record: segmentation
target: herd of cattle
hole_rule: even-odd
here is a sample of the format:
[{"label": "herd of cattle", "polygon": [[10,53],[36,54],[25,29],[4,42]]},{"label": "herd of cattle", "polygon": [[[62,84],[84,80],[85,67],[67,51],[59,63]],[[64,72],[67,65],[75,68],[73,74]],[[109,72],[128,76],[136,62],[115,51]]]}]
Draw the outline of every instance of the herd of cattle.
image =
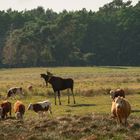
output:
[{"label": "herd of cattle", "polygon": [[[112,98],[112,102],[111,113],[113,118],[116,118],[117,122],[117,124],[127,126],[128,124],[127,119],[131,111],[131,107],[129,103],[125,98],[125,93],[123,89],[118,89],[114,90],[111,90],[110,93],[110,97]],[[73,100],[74,104],[76,103],[75,98],[73,92],[73,87],[74,83],[73,79],[69,78],[68,79],[64,79],[60,77],[52,76],[54,75],[48,72],[47,71],[47,75],[45,74],[41,74],[41,78],[45,79],[46,85],[49,83],[51,84],[55,94],[55,106],[56,104],[56,97],[58,94],[59,104],[61,105],[60,95],[60,91],[66,89],[70,89],[72,93],[73,97]],[[48,111],[52,114],[51,107],[51,101],[50,103],[47,99],[46,101],[38,102],[37,102],[33,104],[30,103],[28,106],[27,110],[32,110],[37,113],[41,116]],[[0,118],[2,119],[6,119],[8,116],[8,112],[11,117],[12,107],[12,106],[10,102],[6,100],[2,102],[0,106]],[[16,101],[13,107],[16,119],[23,119],[23,116],[25,112],[25,105],[20,101]],[[21,87],[12,87],[14,88],[10,88],[7,93],[7,97],[5,98],[13,97],[17,94],[23,96],[24,94],[24,93]],[[31,91],[33,87],[31,86],[30,85],[27,89]],[[70,97],[68,93],[68,105],[70,102]]]}]

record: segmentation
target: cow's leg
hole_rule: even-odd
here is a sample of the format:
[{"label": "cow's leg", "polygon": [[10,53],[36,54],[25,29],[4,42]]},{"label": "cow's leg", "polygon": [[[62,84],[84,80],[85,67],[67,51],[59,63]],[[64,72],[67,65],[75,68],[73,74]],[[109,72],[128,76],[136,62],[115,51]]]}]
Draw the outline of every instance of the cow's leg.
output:
[{"label": "cow's leg", "polygon": [[6,112],[5,117],[6,120],[8,118],[8,114]]},{"label": "cow's leg", "polygon": [[10,108],[9,115],[11,118],[11,110]]},{"label": "cow's leg", "polygon": [[126,119],[125,117],[124,122],[125,127],[129,126],[128,122],[127,121],[127,117]]},{"label": "cow's leg", "polygon": [[49,111],[51,115],[52,113],[51,106],[49,106]]},{"label": "cow's leg", "polygon": [[20,114],[20,118],[22,121],[23,117],[23,114],[21,112]]},{"label": "cow's leg", "polygon": [[74,105],[76,103],[75,98],[73,91],[73,88],[71,88],[71,90],[73,97]]},{"label": "cow's leg", "polygon": [[121,116],[118,115],[117,117],[118,119],[118,125],[122,125],[122,120]]},{"label": "cow's leg", "polygon": [[54,92],[55,100],[55,106],[56,104],[56,94],[58,93]]},{"label": "cow's leg", "polygon": [[67,90],[68,94],[67,92],[68,96],[68,105],[70,102],[70,94],[69,89]]},{"label": "cow's leg", "polygon": [[38,111],[39,119],[42,118],[43,118],[43,111]]},{"label": "cow's leg", "polygon": [[59,105],[61,105],[60,95],[60,91],[58,91],[58,93]]}]

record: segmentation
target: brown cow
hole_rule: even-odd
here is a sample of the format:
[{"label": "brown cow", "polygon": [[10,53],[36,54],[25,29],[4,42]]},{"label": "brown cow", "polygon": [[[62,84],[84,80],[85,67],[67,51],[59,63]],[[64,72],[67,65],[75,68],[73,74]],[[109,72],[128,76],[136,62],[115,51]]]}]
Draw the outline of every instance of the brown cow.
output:
[{"label": "brown cow", "polygon": [[118,125],[121,124],[126,126],[128,124],[127,119],[130,114],[131,110],[131,107],[129,103],[125,98],[119,96],[117,97],[116,97],[114,101],[112,101],[111,113],[113,114],[113,115],[117,120]]},{"label": "brown cow", "polygon": [[14,110],[16,119],[23,119],[23,116],[25,112],[25,108],[24,104],[20,101],[16,101],[18,102],[15,102],[14,106]]},{"label": "brown cow", "polygon": [[3,101],[0,106],[0,118],[4,119],[8,117],[7,113],[9,113],[9,114],[11,118],[11,112],[12,108],[11,103],[6,100],[7,101]]},{"label": "brown cow", "polygon": [[28,85],[27,88],[28,90],[32,92],[33,90],[33,86],[32,85]]}]

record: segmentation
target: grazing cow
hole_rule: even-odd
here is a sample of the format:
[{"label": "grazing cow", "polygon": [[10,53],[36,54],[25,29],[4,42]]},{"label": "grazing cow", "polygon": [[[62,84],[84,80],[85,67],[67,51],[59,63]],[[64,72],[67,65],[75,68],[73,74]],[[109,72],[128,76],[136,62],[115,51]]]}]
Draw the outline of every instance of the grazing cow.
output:
[{"label": "grazing cow", "polygon": [[119,96],[125,98],[125,93],[123,89],[118,89],[114,90],[111,90],[110,92],[110,96],[113,100],[117,97]]},{"label": "grazing cow", "polygon": [[117,120],[117,123],[120,124],[127,126],[126,125],[128,124],[127,119],[130,114],[131,110],[131,107],[129,103],[125,98],[119,96],[117,97],[116,97],[114,101],[112,101],[111,113],[113,114],[113,118],[114,116]]},{"label": "grazing cow", "polygon": [[[46,74],[41,74],[41,79],[42,77],[45,81],[47,86],[48,82],[49,83],[51,84],[54,91],[55,97],[55,106],[56,104],[56,95],[58,92],[59,105],[61,105],[60,95],[60,91],[63,90],[68,89],[69,92],[69,90],[70,88],[73,96],[74,105],[76,103],[75,100],[74,94],[73,91],[74,82],[73,79],[70,78],[64,79],[60,77],[53,76],[50,72],[47,72],[47,76]],[[70,103],[70,97],[68,92],[68,104]]]},{"label": "grazing cow", "polygon": [[22,95],[24,95],[22,88],[23,87],[13,87],[9,89],[7,94],[7,98],[12,97],[13,97],[17,94],[21,96]]},{"label": "grazing cow", "polygon": [[32,110],[37,113],[39,114],[39,118],[41,114],[42,118],[43,117],[43,113],[47,112],[48,110],[52,115],[51,107],[51,103],[47,100],[45,101],[34,103],[35,104],[30,103],[27,110]]},{"label": "grazing cow", "polygon": [[27,85],[27,89],[30,91],[33,91],[33,87],[34,86],[30,85],[28,87]]},{"label": "grazing cow", "polygon": [[23,119],[23,116],[25,112],[25,108],[24,104],[20,101],[16,101],[14,105],[14,110],[16,119]]},{"label": "grazing cow", "polygon": [[7,114],[8,112],[11,118],[11,112],[12,108],[11,103],[6,100],[7,101],[3,101],[0,106],[0,118],[3,119],[7,118],[8,116]]}]

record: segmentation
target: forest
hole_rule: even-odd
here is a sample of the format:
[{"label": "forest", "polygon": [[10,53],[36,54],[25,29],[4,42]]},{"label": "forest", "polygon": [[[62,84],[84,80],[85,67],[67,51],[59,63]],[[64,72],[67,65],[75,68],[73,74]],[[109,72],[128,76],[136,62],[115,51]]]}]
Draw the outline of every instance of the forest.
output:
[{"label": "forest", "polygon": [[140,0],[136,5],[132,5],[131,1],[124,2],[121,0],[113,0],[112,2],[105,4],[102,8],[101,6],[97,12],[91,10],[89,11],[84,8],[82,10],[72,11],[63,10],[63,11],[58,13],[50,9],[45,9],[40,6],[35,9],[30,10],[18,11],[10,9],[7,9],[7,11],[0,11],[0,68],[5,67],[9,68],[14,67],[28,67],[51,66],[140,66]]}]

